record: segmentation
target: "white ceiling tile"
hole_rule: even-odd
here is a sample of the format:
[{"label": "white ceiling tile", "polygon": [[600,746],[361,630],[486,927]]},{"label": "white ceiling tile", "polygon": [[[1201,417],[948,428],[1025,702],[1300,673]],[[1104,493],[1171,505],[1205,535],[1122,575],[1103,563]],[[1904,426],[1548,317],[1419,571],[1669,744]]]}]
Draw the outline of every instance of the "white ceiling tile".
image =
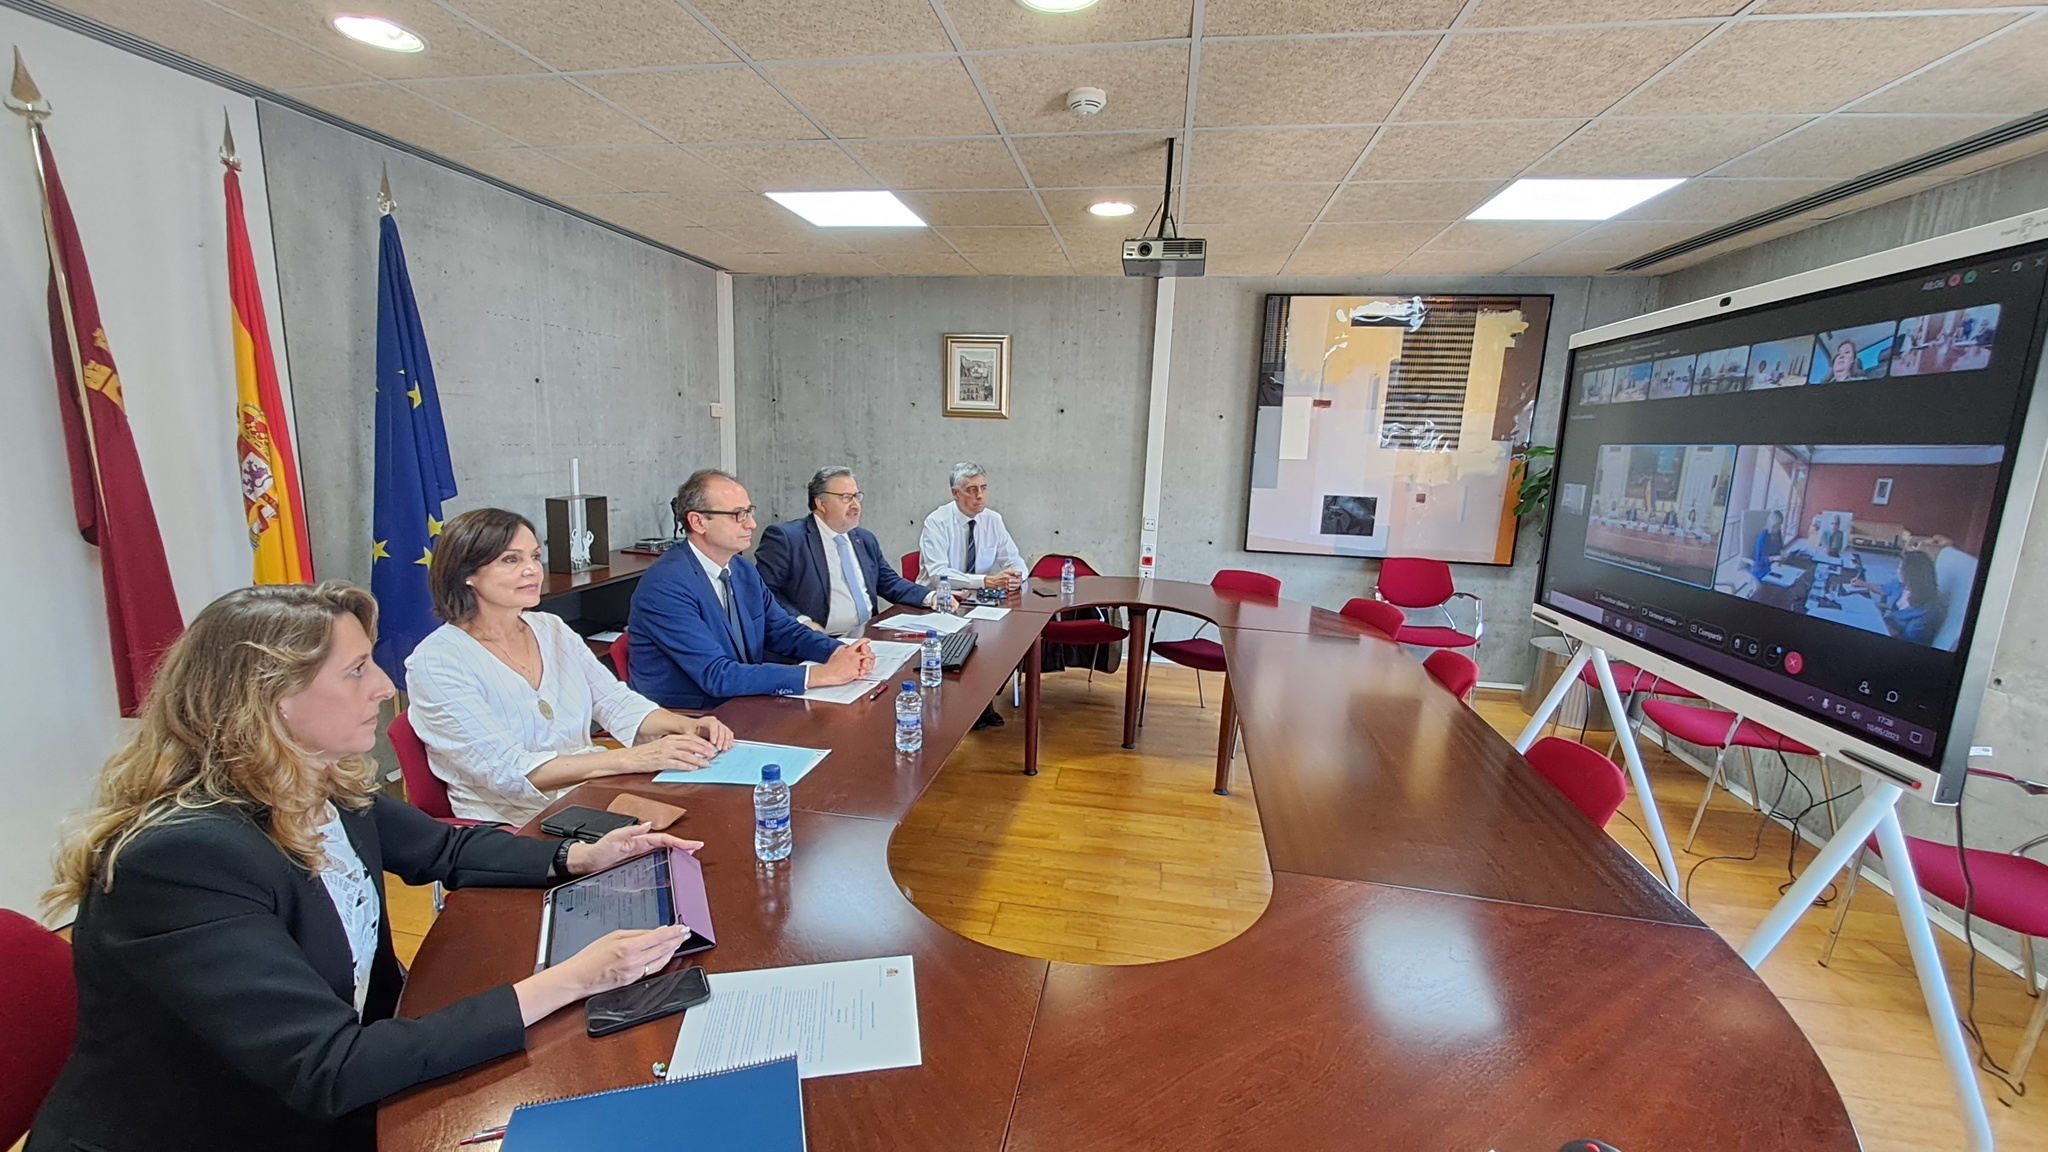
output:
[{"label": "white ceiling tile", "polygon": [[694,0],[694,7],[756,61],[837,58],[950,51],[951,45],[928,0],[862,0],[858,3],[825,6],[806,0]]},{"label": "white ceiling tile", "polygon": [[1065,257],[1057,255],[988,253],[974,253],[967,257],[979,275],[1064,276],[1075,274],[1072,265]]},{"label": "white ceiling tile", "polygon": [[325,34],[332,44],[316,38],[310,46],[282,29],[267,27],[221,9],[197,4],[173,4],[158,0],[67,0],[63,7],[163,47],[263,85],[284,90],[367,80],[373,75],[347,59],[346,41],[330,31]]},{"label": "white ceiling tile", "polygon": [[610,69],[728,62],[736,58],[703,26],[672,0],[449,0],[455,7],[560,70]]},{"label": "white ceiling tile", "polygon": [[1116,0],[1073,13],[1050,14],[1031,11],[1015,3],[974,0],[949,0],[945,8],[969,51],[1074,44],[1108,44],[1189,37],[1194,0]]},{"label": "white ceiling tile", "polygon": [[1207,0],[1203,30],[1207,36],[1270,35],[1446,29],[1463,6],[1464,0],[1356,0],[1346,2],[1327,0]]},{"label": "white ceiling tile", "polygon": [[1805,116],[1782,117],[1610,118],[1595,120],[1553,154],[1531,167],[1527,175],[1558,178],[1649,178],[1692,177],[1713,168],[1808,122]]},{"label": "white ceiling tile", "polygon": [[660,144],[649,146],[605,146],[547,149],[548,154],[604,178],[630,192],[653,193],[744,193],[744,188],[720,170],[693,157],[676,145]]},{"label": "white ceiling tile", "polygon": [[584,77],[583,83],[657,128],[677,142],[738,142],[818,139],[822,135],[802,114],[748,67],[735,66],[682,72],[632,73]]},{"label": "white ceiling tile", "polygon": [[[217,0],[221,6],[239,12],[313,48],[348,61],[371,74],[396,79],[534,74],[546,70],[540,65],[469,20],[429,0],[380,0],[358,5],[317,3],[306,0]],[[342,37],[328,22],[337,12],[381,16],[404,27],[425,39],[426,49],[418,53],[392,53]],[[141,0],[155,5],[169,18],[180,20],[203,18],[208,5],[189,0]]]},{"label": "white ceiling tile", "polygon": [[1140,133],[1122,135],[1020,138],[1015,145],[1034,183],[1041,188],[1067,187],[1142,186],[1157,179],[1163,185],[1165,170],[1165,138],[1159,135]]},{"label": "white ceiling tile", "polygon": [[854,141],[848,146],[882,179],[895,189],[1024,189],[1024,178],[1007,145],[999,139],[973,140],[887,141]]},{"label": "white ceiling tile", "polygon": [[1447,222],[1461,218],[1505,186],[1501,179],[1441,181],[1360,182],[1343,185],[1323,219],[1332,222],[1409,221],[1434,221]]},{"label": "white ceiling tile", "polygon": [[460,163],[495,176],[519,187],[555,199],[621,190],[617,185],[535,149],[513,149],[455,153],[450,158]]},{"label": "white ceiling tile", "polygon": [[[1178,45],[1145,45],[980,57],[974,64],[1008,133],[1038,133],[1099,132],[1143,129],[1178,130],[1185,120],[1188,49]],[[1066,108],[1067,91],[1084,86],[1100,87],[1108,97],[1103,110],[1091,117],[1081,118]]]},{"label": "white ceiling tile", "polygon": [[434,152],[445,154],[466,151],[509,148],[518,144],[511,137],[435,105],[394,84],[374,80],[365,84],[316,89],[295,94],[298,99],[348,120]]},{"label": "white ceiling tile", "polygon": [[972,257],[979,254],[1062,257],[1060,246],[1050,227],[987,228],[983,227],[949,227],[939,230],[957,250]]},{"label": "white ceiling tile", "polygon": [[[1112,186],[1092,189],[1054,189],[1042,191],[1040,195],[1053,224],[1065,231],[1072,229],[1102,229],[1122,235],[1138,235],[1159,205],[1162,187]],[[1122,201],[1133,205],[1135,211],[1130,216],[1109,218],[1092,216],[1087,210],[1091,204],[1110,200]]]},{"label": "white ceiling tile", "polygon": [[415,81],[405,82],[406,89],[490,126],[527,145],[537,147],[600,144],[653,144],[661,141],[657,135],[563,79],[549,76]]},{"label": "white ceiling tile", "polygon": [[1190,183],[1243,184],[1339,181],[1349,172],[1373,134],[1372,128],[1309,128],[1305,129],[1241,129],[1197,131],[1186,173]]},{"label": "white ceiling tile", "polygon": [[1639,252],[1622,250],[1567,250],[1562,246],[1533,255],[1507,270],[1516,275],[1567,276],[1597,276],[1610,274],[1607,270],[1638,257]]},{"label": "white ceiling tile", "polygon": [[1337,190],[1335,183],[1304,184],[1192,185],[1185,190],[1185,222],[1191,225],[1257,222],[1267,224],[1307,223],[1317,219]]},{"label": "white ceiling tile", "polygon": [[1961,113],[1998,113],[2017,117],[2048,107],[2048,20],[2015,27],[1988,43],[1857,105],[1858,112]]},{"label": "white ceiling tile", "polygon": [[768,70],[775,83],[833,135],[843,138],[988,135],[996,129],[959,58],[937,58],[827,64],[778,65]]},{"label": "white ceiling tile", "polygon": [[1670,221],[1710,220],[1728,222],[1790,202],[1830,186],[1834,181],[1822,179],[1740,179],[1708,177],[1690,181],[1620,215],[1621,220]]},{"label": "white ceiling tile", "polygon": [[781,144],[699,146],[693,150],[699,158],[719,168],[741,184],[756,191],[864,190],[879,187],[840,147],[827,141]]},{"label": "white ceiling tile", "polygon": [[1603,112],[1702,38],[1710,29],[1700,24],[1613,29],[1493,33],[1455,36],[1399,113],[1402,120],[1448,120],[1593,116]]},{"label": "white ceiling tile", "polygon": [[1354,177],[1359,181],[1473,179],[1487,177],[1511,178],[1520,174],[1527,166],[1584,124],[1581,120],[1386,126]]},{"label": "white ceiling tile", "polygon": [[1752,22],[1733,26],[1622,107],[1625,115],[1818,113],[1833,110],[2011,22],[2015,17],[2003,14],[1854,19],[1805,19]]},{"label": "white ceiling tile", "polygon": [[1862,174],[1974,134],[2001,123],[2001,117],[1907,117],[1843,114],[1810,125],[1716,171],[1716,175],[1735,177],[1806,177],[1843,179]]},{"label": "white ceiling tile", "polygon": [[1325,275],[1378,276],[1392,271],[1402,258],[1388,254],[1328,250],[1310,251],[1305,249],[1296,253],[1285,263],[1284,272],[1293,275]]},{"label": "white ceiling tile", "polygon": [[1741,10],[1748,0],[1485,0],[1465,26],[1476,28],[1512,26],[1533,26],[1731,16]]},{"label": "white ceiling tile", "polygon": [[1045,214],[1030,193],[1022,191],[926,191],[899,192],[899,197],[929,224],[936,226],[958,225],[969,226],[1031,226],[1045,223]]},{"label": "white ceiling tile", "polygon": [[1352,39],[1301,39],[1222,41],[1204,45],[1197,86],[1197,123],[1205,126],[1250,125],[1368,124],[1383,120],[1427,58],[1435,42],[1432,36]]}]

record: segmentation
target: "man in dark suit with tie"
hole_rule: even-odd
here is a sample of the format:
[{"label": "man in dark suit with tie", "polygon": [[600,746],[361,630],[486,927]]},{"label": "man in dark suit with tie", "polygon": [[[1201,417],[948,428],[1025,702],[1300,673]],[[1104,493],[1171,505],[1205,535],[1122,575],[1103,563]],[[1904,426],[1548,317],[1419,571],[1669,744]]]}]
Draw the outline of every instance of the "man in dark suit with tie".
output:
[{"label": "man in dark suit with tie", "polygon": [[860,525],[862,503],[857,481],[850,468],[835,466],[821,469],[810,482],[808,493],[811,515],[766,528],[754,559],[761,576],[781,604],[806,624],[834,636],[860,635],[875,612],[878,601],[927,608],[938,607],[943,600],[950,610],[952,597],[905,579],[887,564],[876,536]]},{"label": "man in dark suit with tie", "polygon": [[[743,695],[797,695],[809,688],[843,684],[870,673],[874,660],[864,639],[844,645],[801,624],[774,600],[753,564],[739,554],[753,542],[754,509],[743,486],[725,472],[708,469],[693,474],[677,493],[674,509],[688,536],[685,545],[670,549],[643,575],[633,597],[630,618],[632,687],[664,707],[704,709]],[[769,662],[771,656],[790,661],[817,661],[813,666]]]}]

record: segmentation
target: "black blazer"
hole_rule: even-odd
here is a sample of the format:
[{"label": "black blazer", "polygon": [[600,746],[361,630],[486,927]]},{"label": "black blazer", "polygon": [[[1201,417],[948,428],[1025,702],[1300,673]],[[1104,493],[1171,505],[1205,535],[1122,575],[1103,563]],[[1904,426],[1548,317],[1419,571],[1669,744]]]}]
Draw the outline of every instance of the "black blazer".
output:
[{"label": "black blazer", "polygon": [[[373,1149],[376,1102],[413,1085],[525,1047],[525,1033],[515,993],[503,984],[415,1020],[392,1019],[404,975],[392,951],[387,904],[363,1017],[355,1014],[353,965],[344,929],[322,882],[279,851],[247,813],[226,805],[194,811],[138,835],[118,855],[111,892],[95,883],[78,910],[73,939],[79,1018],[74,1050],[31,1127],[27,1147],[35,1152],[161,1149]],[[384,905],[383,874],[387,869],[412,885],[437,880],[451,887],[545,884],[556,843],[480,827],[453,829],[381,793],[365,813],[342,810],[343,824]]]},{"label": "black blazer", "polygon": [[[830,577],[821,533],[814,515],[807,515],[799,519],[767,527],[756,550],[755,563],[765,583],[788,611],[807,617],[824,627],[830,610]],[[876,600],[922,608],[930,590],[901,576],[883,557],[878,539],[867,529],[857,526],[848,534],[870,599],[871,615]]]}]

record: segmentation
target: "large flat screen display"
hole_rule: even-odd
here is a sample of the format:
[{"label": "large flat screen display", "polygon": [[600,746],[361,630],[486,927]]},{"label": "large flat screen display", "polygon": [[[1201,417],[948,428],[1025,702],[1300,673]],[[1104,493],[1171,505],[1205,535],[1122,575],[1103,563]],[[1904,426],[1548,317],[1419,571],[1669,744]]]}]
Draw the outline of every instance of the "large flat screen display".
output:
[{"label": "large flat screen display", "polygon": [[1550,609],[1591,623],[1938,771],[1951,738],[1959,691],[2041,352],[2048,244],[2033,244],[1579,347],[1573,350],[1539,601]]}]

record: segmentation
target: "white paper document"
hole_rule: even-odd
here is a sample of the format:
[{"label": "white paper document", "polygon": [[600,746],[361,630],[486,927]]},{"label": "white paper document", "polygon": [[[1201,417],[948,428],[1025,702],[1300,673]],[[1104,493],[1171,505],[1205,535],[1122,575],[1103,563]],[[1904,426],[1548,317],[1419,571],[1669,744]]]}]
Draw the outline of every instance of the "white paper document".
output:
[{"label": "white paper document", "polygon": [[926,631],[935,631],[943,635],[958,631],[967,626],[967,618],[950,614],[935,612],[931,613],[898,615],[876,622],[875,627],[921,634]]},{"label": "white paper document", "polygon": [[[853,703],[863,699],[874,692],[878,683],[886,683],[915,656],[920,652],[920,645],[914,643],[870,640],[870,646],[875,658],[874,667],[867,677],[839,685],[808,689],[799,695],[801,699],[839,703]],[[816,666],[817,662],[806,661],[804,667]]]},{"label": "white paper document", "polygon": [[1012,609],[983,605],[974,608],[966,614],[966,619],[973,620],[999,620],[1007,616]]},{"label": "white paper document", "polygon": [[922,1064],[912,956],[902,956],[747,971],[710,974],[711,1000],[687,1011],[667,1073],[669,1078],[716,1072],[795,1053],[802,1079]]}]

